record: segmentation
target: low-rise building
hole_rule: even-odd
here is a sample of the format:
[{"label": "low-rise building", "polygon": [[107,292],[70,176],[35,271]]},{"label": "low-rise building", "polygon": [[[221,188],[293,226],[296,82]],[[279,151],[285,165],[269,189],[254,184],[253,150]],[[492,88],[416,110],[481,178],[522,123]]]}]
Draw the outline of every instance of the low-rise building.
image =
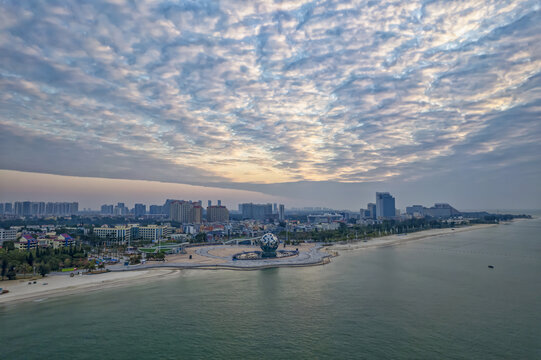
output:
[{"label": "low-rise building", "polygon": [[55,248],[60,247],[67,247],[72,246],[75,244],[75,240],[68,234],[64,234],[66,233],[60,235],[54,240],[58,243],[55,247],[54,245]]},{"label": "low-rise building", "polygon": [[327,214],[322,214],[308,215],[307,218],[309,223],[317,223],[315,224],[324,223],[331,223],[334,221],[338,221],[343,220],[343,216],[340,214],[333,213],[335,214],[325,213]]},{"label": "low-rise building", "polygon": [[99,228],[94,228],[94,234],[102,239],[106,239],[112,241],[123,242],[127,242],[131,240],[132,227],[120,226],[111,227],[103,226]]},{"label": "low-rise building", "polygon": [[38,245],[38,240],[28,234],[23,234],[19,240],[19,241],[15,242],[15,248],[21,250],[34,250]]},{"label": "low-rise building", "polygon": [[138,235],[140,239],[146,240],[153,241],[169,236],[169,228],[164,226],[150,225],[147,226],[139,227]]},{"label": "low-rise building", "polygon": [[4,241],[16,241],[17,231],[17,229],[6,229],[0,228],[0,247]]}]

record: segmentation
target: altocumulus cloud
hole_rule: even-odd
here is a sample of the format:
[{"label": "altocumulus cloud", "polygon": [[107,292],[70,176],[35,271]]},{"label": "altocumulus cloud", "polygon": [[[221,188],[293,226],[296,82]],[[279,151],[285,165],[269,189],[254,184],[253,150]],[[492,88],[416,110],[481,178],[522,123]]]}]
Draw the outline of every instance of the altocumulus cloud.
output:
[{"label": "altocumulus cloud", "polygon": [[0,124],[2,131],[2,155],[0,168],[83,176],[96,176],[198,183],[268,183],[306,181],[357,182],[387,181],[395,178],[414,179],[423,171],[445,172],[484,168],[490,171],[523,165],[530,173],[539,163],[541,132],[540,112],[541,104],[541,6],[539,1],[102,1],[69,1],[25,2],[13,0],[0,2]]}]

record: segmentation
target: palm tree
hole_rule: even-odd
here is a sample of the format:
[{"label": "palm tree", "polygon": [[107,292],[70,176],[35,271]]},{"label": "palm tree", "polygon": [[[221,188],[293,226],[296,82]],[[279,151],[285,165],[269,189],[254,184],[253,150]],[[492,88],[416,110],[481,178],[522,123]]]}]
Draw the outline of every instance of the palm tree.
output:
[{"label": "palm tree", "polygon": [[88,262],[86,266],[85,267],[87,270],[89,272],[93,270],[95,270],[96,266],[95,261],[93,260],[89,262]]},{"label": "palm tree", "polygon": [[25,276],[28,271],[29,265],[25,263],[21,263],[16,266],[16,272],[19,273],[23,273],[23,277],[27,277]]}]

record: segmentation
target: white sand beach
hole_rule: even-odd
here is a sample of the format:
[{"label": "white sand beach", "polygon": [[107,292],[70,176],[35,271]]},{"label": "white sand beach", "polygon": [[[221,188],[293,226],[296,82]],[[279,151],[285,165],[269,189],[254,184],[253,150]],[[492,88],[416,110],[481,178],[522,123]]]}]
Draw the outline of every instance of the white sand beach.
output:
[{"label": "white sand beach", "polygon": [[85,275],[78,275],[71,277],[68,275],[51,275],[35,280],[36,284],[33,283],[29,285],[29,280],[0,281],[0,287],[10,292],[0,295],[0,304],[16,302],[26,300],[36,300],[43,299],[54,296],[61,296],[102,289],[152,281],[163,278],[168,278],[179,274],[179,270],[165,269],[146,270],[125,272],[110,272],[101,274]]}]

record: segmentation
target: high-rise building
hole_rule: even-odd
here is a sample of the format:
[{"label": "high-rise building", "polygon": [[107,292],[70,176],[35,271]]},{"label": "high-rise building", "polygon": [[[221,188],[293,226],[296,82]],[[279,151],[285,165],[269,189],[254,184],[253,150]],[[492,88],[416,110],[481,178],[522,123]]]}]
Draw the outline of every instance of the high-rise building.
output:
[{"label": "high-rise building", "polygon": [[372,203],[368,203],[367,205],[367,209],[369,214],[369,219],[377,220],[377,216],[376,209],[377,209],[376,204]]},{"label": "high-rise building", "polygon": [[114,211],[114,207],[113,205],[109,205],[105,204],[101,206],[101,211],[99,212],[103,215],[112,215]]},{"label": "high-rise building", "polygon": [[29,216],[31,213],[31,202],[27,201],[22,201],[24,202],[15,202],[14,205],[14,211],[15,215],[20,216]]},{"label": "high-rise building", "polygon": [[4,212],[4,203],[0,203],[0,214],[2,214],[3,216]]},{"label": "high-rise building", "polygon": [[213,206],[212,205],[212,200],[208,200],[208,206],[207,207]]},{"label": "high-rise building", "polygon": [[378,219],[388,219],[392,218],[396,216],[395,202],[395,198],[387,192],[376,192],[376,213]]},{"label": "high-rise building", "polygon": [[171,212],[170,207],[172,202],[173,203],[175,201],[181,201],[183,200],[167,199],[162,207],[162,213],[168,216],[170,216]]},{"label": "high-rise building", "polygon": [[217,200],[217,205],[220,206],[221,206],[221,200]]},{"label": "high-rise building", "polygon": [[114,215],[121,216],[128,215],[129,213],[129,209],[124,205],[126,204],[122,202],[118,202],[113,211]]},{"label": "high-rise building", "polygon": [[149,208],[149,214],[154,215],[164,214],[163,213],[162,206],[158,205],[150,205]]},{"label": "high-rise building", "polygon": [[182,223],[201,223],[203,214],[202,213],[202,206],[197,201],[196,203],[189,201],[178,200],[170,203],[170,215],[171,220],[176,221]]},{"label": "high-rise building", "polygon": [[[49,203],[41,202],[36,202],[24,201],[22,202],[15,202],[15,214],[21,216],[33,216],[56,215],[73,215],[78,213],[78,202],[47,202]],[[9,210],[11,210],[11,205],[9,202]]]},{"label": "high-rise building", "polygon": [[12,214],[13,212],[13,207],[12,203],[5,203],[4,206],[4,214]]},{"label": "high-rise building", "polygon": [[44,202],[31,202],[30,205],[30,215],[38,216],[45,215],[46,211],[46,207]]},{"label": "high-rise building", "polygon": [[210,222],[228,222],[229,220],[229,213],[228,209],[224,206],[219,205],[217,206],[211,206],[207,207],[207,221]]},{"label": "high-rise building", "polygon": [[278,213],[278,208],[277,203],[274,203],[273,206],[273,213],[276,214]]},{"label": "high-rise building", "polygon": [[280,204],[279,207],[279,219],[280,221],[284,221],[285,219],[285,209],[284,204]]},{"label": "high-rise building", "polygon": [[250,219],[263,220],[272,217],[272,204],[268,203],[269,204],[261,204],[246,203],[239,205],[242,210],[242,217],[245,219]]},{"label": "high-rise building", "polygon": [[147,205],[138,203],[134,205],[134,215],[137,216],[144,216],[146,213],[146,206]]},{"label": "high-rise building", "polygon": [[196,224],[198,224],[202,223],[203,215],[203,210],[202,206],[198,203],[197,203],[193,205],[192,215],[193,219],[192,222]]}]

